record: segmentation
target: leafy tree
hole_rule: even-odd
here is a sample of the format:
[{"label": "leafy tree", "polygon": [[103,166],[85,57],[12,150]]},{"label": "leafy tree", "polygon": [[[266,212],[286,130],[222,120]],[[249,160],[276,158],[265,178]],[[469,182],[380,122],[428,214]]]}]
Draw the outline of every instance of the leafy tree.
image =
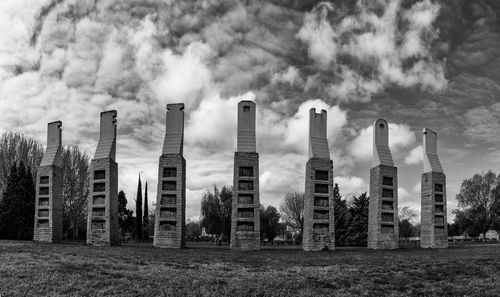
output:
[{"label": "leafy tree", "polygon": [[454,227],[458,233],[457,235],[461,235],[466,234],[469,236],[476,237],[480,235],[482,231],[481,221],[475,213],[474,209],[470,208],[466,209],[456,209],[452,212],[455,214],[454,224],[453,222]]},{"label": "leafy tree", "polygon": [[228,240],[230,237],[231,221],[232,199],[233,195],[231,186],[224,186],[220,191],[215,185],[214,187],[213,194],[209,189],[204,193],[201,200],[201,227],[205,228],[207,233],[227,236]]},{"label": "leafy tree", "polygon": [[408,238],[412,236],[413,234],[413,227],[411,223],[406,219],[401,221],[399,221],[399,237],[402,238]]},{"label": "leafy tree", "polygon": [[334,191],[334,206],[335,228],[335,244],[341,246],[339,245],[344,245],[348,235],[348,222],[349,218],[348,213],[348,207],[346,201],[341,199],[342,198],[340,194],[338,185],[339,184],[335,183],[333,193]]},{"label": "leafy tree", "polygon": [[142,192],[142,188],[140,176],[139,174],[138,186],[136,200],[136,239],[140,241],[142,240]]},{"label": "leafy tree", "polygon": [[452,224],[448,224],[448,235],[451,236],[460,236],[461,234],[460,230],[457,224],[453,223]]},{"label": "leafy tree", "polygon": [[408,206],[399,209],[398,217],[399,235],[400,238],[406,238],[414,236],[418,235],[417,234],[417,227],[415,223],[415,220],[418,215],[418,212]]},{"label": "leafy tree", "polygon": [[352,242],[358,246],[366,246],[367,242],[368,222],[368,214],[369,198],[366,192],[359,196],[354,198],[348,210],[349,215],[348,234],[348,241]]},{"label": "leafy tree", "polygon": [[285,224],[289,226],[295,230],[299,232],[299,237],[301,237],[303,232],[304,216],[304,192],[290,192],[285,195],[284,200],[280,204],[280,212],[283,220]]},{"label": "leafy tree", "polygon": [[79,148],[75,146],[64,147],[62,151],[63,187],[62,193],[63,205],[63,214],[64,220],[69,222],[69,227],[63,232],[72,234],[72,238],[75,239],[77,235],[78,226],[83,225],[86,223],[89,188],[89,156],[85,153],[79,150]]},{"label": "leafy tree", "polygon": [[280,221],[280,215],[275,207],[269,206],[265,209],[261,204],[260,209],[260,229],[261,239],[266,238],[270,242],[272,242],[276,236],[283,232],[283,227]]},{"label": "leafy tree", "polygon": [[483,240],[486,232],[491,228],[500,225],[497,206],[500,204],[499,200],[500,192],[500,175],[497,175],[490,170],[485,173],[479,174],[474,174],[471,178],[463,180],[459,193],[456,197],[458,203],[458,207],[464,211],[463,215],[467,216],[470,221],[472,228],[469,228],[469,231],[478,231],[483,234]]},{"label": "leafy tree", "polygon": [[402,221],[402,220],[406,220],[413,224],[415,223],[415,220],[418,216],[418,211],[408,206],[406,206],[404,207],[399,209],[398,214],[398,219]]},{"label": "leafy tree", "polygon": [[125,193],[121,190],[118,194],[118,217],[120,229],[121,229],[122,237],[124,237],[125,233],[128,232],[132,232],[134,229],[135,224],[133,216],[133,211],[126,208],[128,202]]},{"label": "leafy tree", "polygon": [[44,151],[43,146],[34,139],[25,137],[23,134],[15,132],[4,132],[0,138],[0,200],[2,199],[2,195],[6,189],[8,176],[11,169],[14,164],[20,164],[22,161],[26,167],[31,171],[33,178],[33,183],[36,183],[35,176],[39,165],[43,157]]},{"label": "leafy tree", "polygon": [[197,237],[201,236],[201,227],[200,222],[196,221],[191,221],[189,219],[186,225],[186,236],[188,240],[193,240]]},{"label": "leafy tree", "polygon": [[233,193],[232,188],[233,187],[227,186],[223,186],[219,194],[220,199],[223,205],[221,209],[222,232],[224,236],[226,236],[230,241],[231,227],[232,204]]},{"label": "leafy tree", "polygon": [[148,228],[149,220],[148,199],[148,185],[146,181],[145,190],[144,204],[143,213],[144,211],[143,218],[143,236],[145,240],[149,239],[149,232]]},{"label": "leafy tree", "polygon": [[33,180],[33,176],[30,169],[26,169],[23,162],[17,167],[15,162],[12,166],[7,181],[7,185],[3,194],[3,198],[0,202],[0,238],[29,240],[33,238],[34,221],[35,203],[35,186]]}]

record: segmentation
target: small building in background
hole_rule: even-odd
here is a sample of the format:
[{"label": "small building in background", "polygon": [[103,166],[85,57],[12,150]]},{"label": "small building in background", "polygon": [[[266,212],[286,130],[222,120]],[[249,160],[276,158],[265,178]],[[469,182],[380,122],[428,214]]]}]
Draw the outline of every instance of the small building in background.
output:
[{"label": "small building in background", "polygon": [[[494,230],[488,230],[485,235],[485,239],[488,240],[492,240],[499,241],[500,239],[500,235],[498,231]],[[481,239],[483,238],[483,234],[481,233],[478,238]]]}]

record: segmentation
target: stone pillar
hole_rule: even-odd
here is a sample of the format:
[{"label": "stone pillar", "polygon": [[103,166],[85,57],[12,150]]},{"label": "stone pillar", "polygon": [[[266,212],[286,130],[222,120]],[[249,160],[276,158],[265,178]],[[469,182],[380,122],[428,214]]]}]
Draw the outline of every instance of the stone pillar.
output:
[{"label": "stone pillar", "polygon": [[423,173],[421,179],[421,248],[448,248],[447,214],[446,195],[446,178],[437,154],[437,133],[424,127],[423,132],[424,159]]},{"label": "stone pillar", "polygon": [[326,249],[331,250],[335,250],[335,233],[333,183],[333,163],[330,157],[327,139],[327,112],[323,109],[319,115],[313,107],[309,113],[309,159],[306,164],[305,187],[304,212],[304,225],[302,246],[305,251],[320,251]]},{"label": "stone pillar", "polygon": [[62,121],[57,121],[48,124],[47,144],[47,148],[37,172],[36,186],[34,240],[40,242],[57,243],[62,240],[63,210],[62,191],[63,180],[62,173],[62,161],[61,156],[62,152],[61,141],[61,131]]},{"label": "stone pillar", "polygon": [[374,122],[373,129],[374,140],[373,145],[373,167],[370,171],[369,208],[368,237],[368,249],[395,249],[399,247],[398,208],[398,195],[397,191],[398,187],[397,173],[397,169],[394,165],[388,143],[389,135],[389,127],[387,121],[380,119]]},{"label": "stone pillar", "polygon": [[233,187],[232,213],[231,220],[231,235],[230,248],[241,250],[255,250],[260,249],[260,216],[259,209],[260,205],[259,194],[259,156],[256,150],[255,121],[256,115],[256,106],[254,102],[244,100],[239,102],[238,107],[237,150],[234,156]]},{"label": "stone pillar", "polygon": [[113,110],[101,113],[100,122],[100,136],[95,155],[90,164],[90,172],[88,210],[87,237],[87,244],[103,246],[108,245],[119,245],[118,206],[118,165],[115,161],[116,155],[116,120],[117,112]]},{"label": "stone pillar", "polygon": [[163,147],[162,154],[159,159],[159,164],[157,194],[157,199],[155,213],[155,225],[153,246],[163,248],[181,248],[185,246],[185,216],[186,194],[186,162],[183,156],[184,113],[184,104],[181,103],[177,104],[168,104],[166,115],[166,130]]}]

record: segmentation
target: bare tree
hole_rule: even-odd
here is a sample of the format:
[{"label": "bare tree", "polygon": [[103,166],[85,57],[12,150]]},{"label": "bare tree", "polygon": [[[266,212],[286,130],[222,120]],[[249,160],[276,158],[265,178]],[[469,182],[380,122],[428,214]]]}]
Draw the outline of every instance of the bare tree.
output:
[{"label": "bare tree", "polygon": [[418,211],[408,206],[406,206],[402,208],[399,208],[398,215],[398,219],[401,221],[406,220],[413,224],[415,223],[415,219],[416,219],[418,215]]},{"label": "bare tree", "polygon": [[23,134],[15,132],[4,132],[0,138],[0,196],[5,191],[8,175],[13,164],[15,163],[19,164],[23,162],[27,168],[31,170],[33,177],[33,182],[35,182],[37,169],[43,157],[44,149],[42,145],[34,139],[26,137]]},{"label": "bare tree", "polygon": [[76,235],[77,228],[79,224],[85,222],[87,214],[87,208],[89,189],[88,190],[89,180],[89,156],[74,146],[64,147],[62,154],[63,178],[63,214],[70,224],[67,231],[71,230],[74,239]]},{"label": "bare tree", "polygon": [[304,214],[304,192],[292,192],[286,194],[284,198],[279,207],[282,219],[285,223],[298,231],[301,236],[303,232]]}]

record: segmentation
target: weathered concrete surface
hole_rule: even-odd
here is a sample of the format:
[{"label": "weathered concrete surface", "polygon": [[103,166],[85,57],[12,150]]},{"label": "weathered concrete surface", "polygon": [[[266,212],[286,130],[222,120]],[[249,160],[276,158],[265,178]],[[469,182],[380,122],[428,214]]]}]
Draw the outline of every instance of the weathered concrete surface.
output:
[{"label": "weathered concrete surface", "polygon": [[373,153],[372,166],[374,167],[380,165],[390,166],[394,166],[392,155],[390,151],[389,144],[389,127],[387,122],[383,119],[379,119],[374,122],[373,128],[373,136],[374,134],[373,143]]},{"label": "weathered concrete surface", "polygon": [[255,250],[260,249],[260,218],[259,209],[260,205],[259,192],[259,156],[256,152],[255,124],[256,106],[254,102],[250,101],[240,101],[238,105],[237,151],[234,156],[233,187],[232,213],[231,222],[231,237],[230,248],[240,250]]},{"label": "weathered concrete surface", "polygon": [[387,122],[382,119],[377,119],[373,126],[373,167],[370,171],[369,210],[368,233],[368,249],[394,249],[399,247],[398,207],[398,186],[397,169],[394,165],[391,153],[389,147],[389,127]]},{"label": "weathered concrete surface", "polygon": [[[155,212],[155,225],[153,246],[163,248],[181,248],[185,247],[185,230],[186,178],[186,160],[179,154],[165,154],[160,157],[159,164],[157,195],[157,200]],[[172,169],[171,173],[175,171],[175,174],[168,174],[164,177],[164,168]],[[175,187],[171,186],[175,184]]]},{"label": "weathered concrete surface", "polygon": [[48,124],[47,143],[47,148],[41,161],[40,166],[53,166],[62,167],[62,160],[61,156],[62,152],[62,131],[61,129],[62,125],[62,121],[56,121]]},{"label": "weathered concrete surface", "polygon": [[437,154],[437,133],[424,127],[423,132],[424,154],[424,160],[423,173],[421,179],[421,247],[426,248],[448,248],[448,242],[446,184],[446,178]]},{"label": "weathered concrete surface", "polygon": [[319,113],[312,107],[309,114],[309,159],[306,165],[305,186],[304,215],[304,227],[302,244],[304,251],[320,251],[326,249],[335,250],[335,235],[334,230],[335,226],[334,213],[333,182],[333,163],[330,157],[327,138],[327,113],[324,109]]},{"label": "weathered concrete surface", "polygon": [[[335,226],[334,209],[333,186],[333,163],[330,159],[310,158],[306,165],[305,199],[304,200],[304,225],[302,246],[305,251],[320,251],[326,249],[331,250],[335,250]],[[317,171],[327,172],[327,180],[315,178]],[[318,184],[327,186],[327,193],[316,188]]]},{"label": "weathered concrete surface", "polygon": [[95,154],[94,159],[98,159],[109,158],[114,161],[116,157],[116,122],[117,112],[114,110],[110,111],[102,112],[100,116],[100,135],[99,140]]},{"label": "weathered concrete surface", "polygon": [[[370,170],[369,210],[368,231],[368,249],[395,249],[399,247],[398,205],[397,180],[397,168],[392,166],[379,165]],[[392,186],[383,184],[384,177],[392,180]]]},{"label": "weathered concrete surface", "polygon": [[47,143],[47,148],[37,172],[36,187],[34,241],[56,243],[62,241],[63,208],[62,193],[63,178],[61,153],[62,155],[62,132],[61,130],[62,122],[58,121],[48,124]]},{"label": "weathered concrete surface", "polygon": [[180,248],[185,247],[185,218],[186,196],[186,162],[183,156],[184,110],[184,104],[180,103],[167,105],[166,119],[166,129],[162,154],[159,159],[157,198],[155,213],[155,225],[153,246],[163,248]]},{"label": "weathered concrete surface", "polygon": [[101,112],[100,129],[100,137],[94,158],[91,162],[90,167],[89,197],[88,206],[87,244],[92,245],[119,245],[118,206],[118,165],[115,161],[116,153],[116,121],[117,111],[113,111]]},{"label": "weathered concrete surface", "polygon": [[239,102],[238,107],[237,137],[237,152],[256,152],[256,132],[255,128],[256,114],[256,104],[252,101],[243,100]]},{"label": "weathered concrete surface", "polygon": [[316,113],[316,109],[311,108],[309,112],[309,158],[315,158],[330,159],[328,144],[327,139],[327,113],[325,110],[321,110],[321,113]]},{"label": "weathered concrete surface", "polygon": [[163,155],[172,154],[183,154],[184,125],[184,105],[182,102],[177,104],[167,104],[166,129],[165,136],[164,140],[162,153]]},{"label": "weathered concrete surface", "polygon": [[439,159],[437,153],[437,133],[427,128],[424,128],[423,131],[424,162],[424,167],[423,172],[435,172],[444,173]]},{"label": "weathered concrete surface", "polygon": [[[254,152],[236,152],[234,156],[233,195],[232,206],[231,235],[230,248],[241,250],[255,250],[260,249],[260,214],[259,209],[260,205],[259,190],[259,155]],[[252,171],[252,174],[248,174],[240,175],[240,168],[248,168],[248,171]]]}]

